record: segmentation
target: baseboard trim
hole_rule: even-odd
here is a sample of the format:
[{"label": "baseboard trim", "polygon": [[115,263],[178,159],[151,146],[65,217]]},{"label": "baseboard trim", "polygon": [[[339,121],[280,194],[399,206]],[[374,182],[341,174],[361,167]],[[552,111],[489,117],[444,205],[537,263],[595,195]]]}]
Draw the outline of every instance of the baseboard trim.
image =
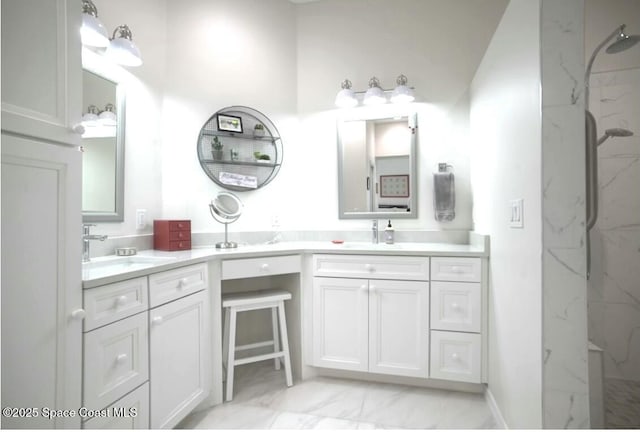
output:
[{"label": "baseboard trim", "polygon": [[485,399],[497,423],[497,427],[500,429],[509,429],[509,428],[503,416],[493,395],[488,387],[486,387],[484,393]]}]

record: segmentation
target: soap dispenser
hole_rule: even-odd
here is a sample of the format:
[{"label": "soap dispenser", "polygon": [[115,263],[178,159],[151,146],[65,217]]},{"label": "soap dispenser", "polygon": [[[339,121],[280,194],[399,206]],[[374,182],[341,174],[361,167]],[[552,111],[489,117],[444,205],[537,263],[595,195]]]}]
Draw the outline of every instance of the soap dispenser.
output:
[{"label": "soap dispenser", "polygon": [[389,219],[387,227],[385,229],[385,243],[389,244],[393,244],[394,242],[394,229],[391,224],[390,220]]}]

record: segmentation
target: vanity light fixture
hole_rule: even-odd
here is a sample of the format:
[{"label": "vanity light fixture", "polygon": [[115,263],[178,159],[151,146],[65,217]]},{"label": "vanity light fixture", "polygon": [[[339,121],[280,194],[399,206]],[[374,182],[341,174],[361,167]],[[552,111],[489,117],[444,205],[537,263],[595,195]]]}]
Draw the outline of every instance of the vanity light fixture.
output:
[{"label": "vanity light fixture", "polygon": [[352,85],[351,80],[345,79],[341,85],[342,89],[338,93],[335,100],[336,107],[344,108],[353,107],[358,104],[357,94],[364,94],[363,100],[363,104],[368,105],[373,105],[387,103],[388,101],[386,94],[391,93],[389,100],[393,103],[405,103],[412,102],[415,98],[413,88],[407,85],[408,80],[406,76],[401,73],[396,80],[397,86],[392,90],[388,90],[384,89],[380,86],[380,82],[376,76],[372,77],[369,81],[369,87],[366,91],[354,91],[351,89]]},{"label": "vanity light fixture", "polygon": [[141,54],[139,49],[132,40],[132,34],[128,26],[125,24],[117,27],[114,31],[108,47],[107,48],[106,55],[111,58],[117,63],[126,66],[140,66],[142,62]]},{"label": "vanity light fixture", "polygon": [[109,103],[105,106],[104,112],[103,110],[98,116],[98,122],[105,126],[115,126],[117,121],[115,112],[114,111],[115,108],[113,104]]},{"label": "vanity light fixture", "polygon": [[365,94],[363,102],[366,105],[376,105],[386,103],[387,101],[384,95],[384,91],[380,86],[379,80],[375,76],[370,79],[368,83],[369,87]]},{"label": "vanity light fixture", "polygon": [[87,113],[83,114],[82,119],[82,125],[86,127],[92,127],[97,125],[98,123],[98,111],[96,106],[94,105],[90,105],[87,109]]},{"label": "vanity light fixture", "polygon": [[413,91],[410,87],[407,86],[407,78],[405,75],[401,74],[396,80],[397,85],[393,91],[390,100],[394,103],[405,103],[412,102],[415,98]]},{"label": "vanity light fixture", "polygon": [[351,89],[352,85],[351,80],[345,79],[341,84],[342,90],[338,92],[335,101],[336,106],[343,108],[353,107],[357,105],[358,101],[356,98],[355,92]]},{"label": "vanity light fixture", "polygon": [[109,37],[106,29],[98,18],[98,12],[96,7],[91,0],[82,0],[82,23],[80,31],[82,44],[87,46],[98,47],[107,47],[109,44]]}]

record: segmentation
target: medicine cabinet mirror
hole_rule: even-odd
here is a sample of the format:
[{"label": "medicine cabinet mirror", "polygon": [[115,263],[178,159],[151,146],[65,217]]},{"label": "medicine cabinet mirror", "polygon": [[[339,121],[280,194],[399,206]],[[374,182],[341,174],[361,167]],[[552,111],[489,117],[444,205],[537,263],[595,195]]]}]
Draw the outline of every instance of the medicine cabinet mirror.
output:
[{"label": "medicine cabinet mirror", "polygon": [[83,73],[83,124],[85,131],[82,137],[83,156],[82,195],[83,222],[120,222],[124,220],[124,155],[125,133],[125,95],[123,86],[92,71],[85,69]]},{"label": "medicine cabinet mirror", "polygon": [[339,216],[342,219],[417,218],[417,176],[416,163],[417,117],[414,112],[403,116],[360,119],[340,119],[337,124],[338,142]]}]

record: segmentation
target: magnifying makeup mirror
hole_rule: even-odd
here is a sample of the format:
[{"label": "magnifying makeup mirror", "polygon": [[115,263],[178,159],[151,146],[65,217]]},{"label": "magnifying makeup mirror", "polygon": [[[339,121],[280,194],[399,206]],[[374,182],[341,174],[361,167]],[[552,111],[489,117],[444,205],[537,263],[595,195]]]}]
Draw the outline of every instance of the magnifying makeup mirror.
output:
[{"label": "magnifying makeup mirror", "polygon": [[228,241],[228,224],[236,221],[241,215],[243,208],[243,204],[237,196],[229,192],[220,192],[211,202],[209,206],[212,217],[217,221],[225,225],[225,233],[224,242],[220,242],[215,245],[218,249],[237,248],[237,243]]}]

